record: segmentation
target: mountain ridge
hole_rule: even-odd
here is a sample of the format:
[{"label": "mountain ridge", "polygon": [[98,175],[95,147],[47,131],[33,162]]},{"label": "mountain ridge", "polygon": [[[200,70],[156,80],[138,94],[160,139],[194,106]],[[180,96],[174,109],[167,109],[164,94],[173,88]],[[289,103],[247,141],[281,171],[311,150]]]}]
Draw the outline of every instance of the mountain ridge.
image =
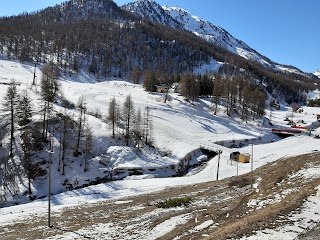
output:
[{"label": "mountain ridge", "polygon": [[152,21],[156,22],[169,26],[173,28],[182,29],[182,27],[180,23],[176,20],[170,16],[170,14],[157,3],[153,0],[139,0],[139,1],[126,4],[121,7],[121,8],[134,13],[135,14],[141,17],[149,19]]},{"label": "mountain ridge", "polygon": [[[38,13],[43,14],[48,14],[52,17],[51,21],[59,22],[66,21],[71,19],[75,20],[75,19],[98,18],[112,18],[115,13],[120,16],[124,14],[122,9],[118,7],[114,1],[110,0],[69,0],[57,5],[54,7],[50,7],[43,10]],[[59,14],[53,14],[58,10]]]},{"label": "mountain ridge", "polygon": [[[289,73],[295,73],[305,75],[309,75],[296,67],[276,63],[247,45],[244,41],[238,39],[233,36],[226,30],[204,19],[194,15],[187,11],[179,7],[160,6],[155,0],[139,0],[138,1],[129,3],[122,6],[121,8],[131,12],[141,17],[147,18],[155,22],[166,25],[166,23],[161,21],[161,17],[154,17],[151,13],[156,11],[153,9],[163,9],[166,15],[170,15],[172,20],[179,23],[178,25],[167,25],[171,27],[181,28],[192,33],[208,42],[216,44],[233,53],[250,60],[255,61],[268,68],[278,71],[285,71]],[[157,10],[158,13],[163,11]]]}]

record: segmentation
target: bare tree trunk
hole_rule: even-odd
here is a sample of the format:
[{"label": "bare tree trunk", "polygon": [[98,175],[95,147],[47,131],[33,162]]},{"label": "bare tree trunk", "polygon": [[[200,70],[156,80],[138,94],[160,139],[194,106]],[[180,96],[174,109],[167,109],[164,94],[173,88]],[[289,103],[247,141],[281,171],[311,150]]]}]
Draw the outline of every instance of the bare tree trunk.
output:
[{"label": "bare tree trunk", "polygon": [[66,147],[66,139],[67,135],[66,120],[64,117],[63,132],[62,148],[62,155],[61,159],[62,165],[62,175],[65,175],[65,163]]},{"label": "bare tree trunk", "polygon": [[145,144],[148,145],[151,138],[152,121],[151,119],[150,108],[146,107],[144,119],[144,136]]},{"label": "bare tree trunk", "polygon": [[32,193],[31,188],[31,179],[32,178],[28,177],[28,194],[31,194]]},{"label": "bare tree trunk", "polygon": [[85,152],[85,156],[84,167],[84,171],[87,171],[88,169],[88,156],[92,148],[92,135],[91,131],[88,126],[86,130]]},{"label": "bare tree trunk", "polygon": [[47,106],[45,101],[44,103],[43,116],[43,130],[42,128],[43,139],[45,139],[45,138],[46,134],[45,136],[46,126],[46,116],[47,108],[46,110]]},{"label": "bare tree trunk", "polygon": [[77,141],[75,153],[77,157],[78,156],[80,151],[80,139],[82,131],[82,107],[80,109],[79,123],[78,132]]},{"label": "bare tree trunk", "polygon": [[47,108],[46,106],[47,114],[46,122],[45,127],[46,125],[45,129],[46,127],[45,132],[45,139],[49,138],[48,137],[48,133],[49,123],[49,118],[50,104],[48,100],[47,102]]},{"label": "bare tree trunk", "polygon": [[58,171],[60,171],[61,166],[61,162],[62,146],[62,133],[63,135],[62,126],[62,118],[60,118],[60,136],[59,141],[60,145],[59,150],[59,158],[58,167]]},{"label": "bare tree trunk", "polygon": [[[80,143],[81,135],[83,135],[83,127],[85,120],[85,111],[86,109],[85,104],[86,106],[85,100],[83,96],[81,96],[78,101],[77,107],[80,112],[78,123],[78,130],[77,141],[76,148],[74,152],[74,156],[79,156],[81,154],[80,147]],[[81,166],[81,163],[80,164]]]},{"label": "bare tree trunk", "polygon": [[10,152],[9,156],[12,157],[13,157],[13,148],[14,132],[14,107],[12,103],[11,108],[11,131],[10,135],[11,133],[10,142]]},{"label": "bare tree trunk", "polygon": [[[130,126],[130,114],[127,115],[127,119],[126,134],[126,143],[127,147],[129,143],[129,136],[130,132],[129,134]],[[130,107],[129,110],[130,112]]]}]

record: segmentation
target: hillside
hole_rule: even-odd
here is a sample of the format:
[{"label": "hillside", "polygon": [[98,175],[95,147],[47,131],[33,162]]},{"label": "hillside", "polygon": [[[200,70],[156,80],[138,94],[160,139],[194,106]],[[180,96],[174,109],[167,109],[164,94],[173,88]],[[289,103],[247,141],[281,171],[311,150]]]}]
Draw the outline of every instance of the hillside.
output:
[{"label": "hillside", "polygon": [[[140,187],[141,181],[123,181],[122,184],[111,183],[55,196],[52,217],[53,228],[45,228],[47,223],[46,210],[46,201],[39,201],[23,206],[17,206],[0,210],[2,217],[0,221],[0,235],[2,239],[69,239],[81,237],[95,239],[127,239],[131,238],[140,239],[172,239],[176,237],[180,239],[226,239],[231,238],[256,240],[263,239],[292,239],[301,236],[297,239],[306,239],[310,230],[319,223],[318,213],[319,209],[319,152],[295,157],[287,157],[268,164],[254,171],[254,180],[253,191],[250,186],[251,174],[234,177],[218,181],[195,182],[191,185],[181,186],[188,178],[181,179],[179,186],[162,188],[163,184],[148,181],[149,189],[148,193],[140,194],[147,186],[145,181],[144,188]],[[169,199],[188,198],[193,200],[188,206],[157,208],[155,204]],[[17,231],[26,226],[25,219],[28,219],[28,232]],[[317,235],[318,231],[309,233]],[[170,180],[177,182],[176,178]]]},{"label": "hillside", "polygon": [[[2,126],[1,179],[1,187],[0,229],[4,239],[18,237],[17,227],[25,226],[27,218],[30,231],[24,237],[29,239],[56,236],[60,238],[73,238],[75,234],[85,235],[94,233],[95,239],[103,239],[107,236],[120,239],[134,237],[151,239],[160,234],[157,227],[166,228],[161,232],[164,236],[180,235],[180,227],[192,234],[219,234],[212,221],[204,216],[214,214],[217,209],[208,203],[209,196],[205,193],[203,188],[196,188],[191,195],[190,186],[197,187],[199,183],[207,188],[219,185],[216,192],[218,196],[224,196],[225,201],[218,202],[219,206],[229,203],[233,204],[239,202],[243,209],[223,211],[223,216],[211,215],[224,223],[232,224],[225,218],[225,214],[242,216],[252,208],[252,217],[259,218],[260,206],[266,206],[261,213],[267,212],[272,218],[280,220],[284,217],[290,217],[292,211],[302,205],[303,200],[309,198],[311,205],[315,200],[311,196],[317,183],[318,155],[307,155],[308,164],[297,157],[292,169],[292,160],[278,162],[281,158],[313,153],[319,150],[319,140],[313,137],[320,134],[320,129],[315,128],[312,132],[304,131],[299,135],[282,140],[271,132],[271,128],[288,128],[285,118],[289,118],[303,127],[314,126],[317,122],[315,114],[319,112],[319,108],[304,107],[304,112],[292,114],[291,108],[282,103],[280,109],[267,114],[272,122],[272,127],[266,118],[244,121],[238,116],[227,116],[225,105],[219,105],[217,114],[213,114],[211,99],[203,97],[192,103],[178,93],[170,93],[165,103],[163,94],[146,92],[140,84],[132,84],[117,78],[104,82],[97,82],[85,73],[80,73],[75,76],[61,74],[57,80],[61,88],[57,100],[52,103],[49,114],[47,139],[30,138],[30,143],[36,143],[37,148],[28,153],[39,174],[31,179],[31,193],[28,193],[28,172],[25,167],[25,154],[22,135],[32,129],[41,134],[44,106],[41,99],[42,91],[40,80],[46,73],[48,64],[36,69],[36,85],[32,85],[34,73],[34,66],[6,60],[0,60],[0,96],[3,100],[12,78],[16,80],[18,93],[22,93],[26,90],[31,100],[33,108],[31,121],[27,127],[17,125],[14,135],[14,158],[7,157],[10,141],[10,129],[8,124]],[[149,121],[153,121],[149,144],[138,143],[133,134],[127,147],[123,119],[116,130],[116,138],[112,138],[112,124],[105,121],[109,111],[110,102],[115,98],[122,112],[129,93],[133,102],[136,114],[139,109],[144,112],[149,108],[151,112]],[[164,211],[155,209],[153,201],[176,196],[185,196],[184,188],[195,201],[190,208],[169,209]],[[52,142],[52,152],[51,159],[53,224],[58,228],[52,228],[46,236],[39,234],[39,223],[43,228],[47,209],[49,151]],[[252,165],[254,169],[268,165],[256,172],[254,181],[255,188],[259,188],[259,193],[251,192],[246,188],[230,188],[230,179],[221,180],[249,173]],[[77,131],[81,114],[79,100],[82,95],[85,100],[86,114],[84,124],[86,130],[80,139],[80,147],[76,148]],[[253,153],[253,164],[230,162],[230,153],[236,150],[245,153]],[[128,217],[115,207],[104,213],[102,218],[96,218],[95,214],[100,215],[102,208],[106,211],[106,198],[116,202],[116,206],[129,203]],[[144,220],[139,217],[145,213],[147,219],[152,215],[145,232],[141,229],[134,233],[125,227],[131,220],[141,227]],[[109,213],[112,218],[117,217],[113,226],[118,230],[118,224],[126,230],[105,233],[105,223],[110,230]],[[74,219],[83,218],[87,209],[94,213],[84,225],[72,223]],[[269,176],[271,170],[282,176],[289,172],[291,175],[283,181]],[[299,191],[291,184],[291,179],[302,179],[315,185],[306,184],[302,189],[301,181],[292,181],[300,186]],[[288,190],[279,187],[278,191],[270,192],[275,186],[273,181],[280,181]],[[1,108],[1,120],[8,123],[7,112]],[[201,149],[213,151],[215,156],[209,159]],[[73,232],[64,234],[60,232],[61,227],[71,228]],[[68,221],[56,226],[60,214]],[[282,204],[289,198],[294,198],[294,205]],[[60,162],[62,149],[66,150],[66,159]],[[262,221],[263,227],[272,226],[269,221]],[[198,210],[206,206],[207,210],[201,215]],[[161,190],[165,190],[167,195],[153,193]],[[290,230],[285,230],[284,236],[292,236]],[[302,222],[306,227],[313,218],[308,215],[308,223]],[[281,214],[273,210],[281,205]],[[242,234],[251,234],[250,230],[243,229]],[[170,192],[169,188],[184,186]],[[280,223],[290,229],[285,220]],[[223,151],[220,156],[215,155],[219,150]],[[143,194],[151,194],[151,200]],[[32,216],[36,216],[38,220],[33,222]],[[261,229],[259,225],[251,229]],[[236,199],[229,198],[233,193]],[[236,234],[232,230],[227,234]],[[284,164],[286,168],[278,168]],[[212,197],[212,189],[208,194]],[[217,178],[222,181],[214,182]],[[88,145],[92,146],[89,152]],[[285,172],[276,172],[281,169]],[[146,204],[152,205],[145,208]]]},{"label": "hillside", "polygon": [[317,235],[319,226],[320,180],[320,134],[319,107],[306,107],[307,98],[318,99],[320,95],[318,88],[319,78],[312,74],[304,73],[295,67],[278,64],[260,54],[225,30],[178,7],[162,7],[152,0],[142,0],[120,7],[110,0],[71,0],[36,12],[0,18],[0,239],[146,239],[236,239],[247,240],[304,238],[312,228]]},{"label": "hillside", "polygon": [[229,51],[249,59],[258,61],[263,64],[270,65],[271,61],[260,55],[243,42],[235,38],[224,29],[196,16],[193,15],[187,11],[178,7],[160,6],[155,0],[142,0],[126,4],[122,8],[142,17],[147,18],[155,22],[175,28],[182,29],[193,33],[209,42],[216,44]]},{"label": "hillside", "polygon": [[164,25],[179,29],[183,29],[190,32],[211,43],[213,43],[233,53],[250,60],[258,62],[262,65],[273,69],[277,71],[282,71],[290,73],[295,73],[305,75],[305,73],[295,67],[282,65],[274,62],[256,51],[250,47],[244,42],[234,37],[226,30],[195,15],[179,7],[160,6],[155,0],[140,0],[132,3],[125,4],[122,8],[127,10],[141,17],[150,19],[151,21],[160,23]]},{"label": "hillside", "polygon": [[[269,141],[275,137],[270,131],[270,127],[262,118],[246,124],[239,116],[229,117],[226,113],[225,105],[218,105],[217,115],[213,115],[211,99],[203,97],[196,102],[189,102],[182,96],[176,93],[171,93],[165,104],[163,94],[146,92],[140,84],[134,84],[116,79],[112,81],[96,83],[85,74],[79,74],[76,78],[63,75],[58,79],[61,87],[61,99],[54,103],[51,127],[48,130],[53,142],[53,169],[58,169],[54,174],[56,182],[52,189],[53,193],[59,193],[71,188],[77,188],[90,184],[108,180],[125,178],[131,175],[130,171],[138,171],[146,177],[168,177],[180,174],[180,161],[193,151],[193,160],[188,165],[198,164],[203,154],[198,149],[204,146],[212,150],[223,149],[229,152],[232,150],[224,148],[234,145],[246,145],[251,138],[261,144]],[[116,138],[112,138],[112,131],[110,122],[106,122],[111,99],[115,98],[118,104],[122,108],[129,93],[134,104],[135,112],[141,111],[145,112],[148,107],[151,112],[153,126],[148,140],[153,143],[151,148],[141,143],[141,149],[136,148],[137,141],[134,137],[130,138],[130,144],[126,147],[123,126],[119,125],[116,131]],[[40,69],[36,68],[36,86],[32,86],[34,71],[34,66],[26,65],[15,62],[0,60],[0,66],[1,100],[6,93],[11,79],[15,79],[18,84],[18,92],[22,93],[27,89],[33,106],[31,122],[28,126],[42,132],[40,128],[43,116],[43,109],[40,94],[40,81],[42,74]],[[15,183],[15,196],[8,189],[3,192],[2,199],[4,205],[10,205],[14,203],[22,203],[46,195],[46,175],[42,176],[33,180],[31,195],[24,195],[27,186],[22,183],[28,181],[25,176]],[[88,155],[85,150],[87,141],[85,135],[80,140],[80,147],[85,154],[74,156],[77,136],[77,127],[69,128],[68,133],[61,130],[64,124],[69,124],[64,116],[68,116],[76,127],[80,115],[79,108],[65,108],[62,102],[67,102],[70,106],[78,104],[80,97],[85,99],[87,112],[86,117],[86,128],[90,130],[92,137],[92,148]],[[49,154],[46,150],[50,148],[48,141],[44,140],[32,153],[36,162],[42,164],[38,167],[46,173]],[[22,165],[16,165],[17,162],[21,162],[24,154],[21,148],[17,147],[15,151],[15,162],[8,162],[13,168],[13,175],[17,172],[24,172]],[[0,153],[5,160],[9,144],[9,130],[8,125],[2,125],[2,145],[7,147]],[[62,173],[60,164],[62,137],[67,137],[65,166]],[[17,125],[16,142],[19,146],[22,142],[21,135],[26,131]],[[273,113],[273,126],[283,125],[283,114],[278,117]],[[311,124],[315,115],[311,115],[304,119],[305,124]],[[7,112],[1,112],[1,118],[8,123]],[[87,164],[83,165],[86,160]]]},{"label": "hillside", "polygon": [[[244,43],[234,38],[226,31],[197,17],[193,18],[190,14],[177,8],[176,10],[186,14],[187,23],[183,24],[183,19],[173,19],[174,9],[167,12],[153,1],[149,3],[158,7],[147,12],[153,13],[160,18],[152,22],[145,17],[138,16],[122,9],[109,0],[101,0],[97,1],[89,0],[82,1],[71,1],[33,13],[10,17],[0,18],[0,55],[7,59],[15,59],[21,62],[29,62],[41,64],[54,61],[65,74],[74,75],[84,72],[94,77],[98,81],[104,81],[116,77],[136,83],[140,83],[147,79],[150,71],[154,73],[157,83],[171,83],[181,75],[190,72],[214,75],[219,73],[231,79],[235,75],[253,85],[264,85],[269,93],[284,99],[288,102],[295,102],[302,98],[301,94],[314,89],[314,82],[319,80],[312,74],[305,74],[292,67],[276,65],[261,56]],[[208,41],[196,35],[208,36],[213,39],[217,38],[219,41]],[[255,57],[250,59],[246,55],[258,56],[259,60]],[[238,55],[240,51],[249,53],[244,55]],[[193,33],[203,28],[203,32]],[[175,28],[176,22],[180,26]],[[270,64],[263,64],[266,60]],[[215,67],[208,67],[215,63]],[[216,34],[221,35],[218,39]]]},{"label": "hillside", "polygon": [[[36,72],[36,86],[32,85],[35,66],[22,64],[16,62],[0,60],[0,81],[1,85],[0,98],[4,98],[11,80],[16,79],[19,95],[26,89],[32,105],[32,117],[27,127],[16,125],[16,138],[15,142],[18,146],[14,151],[14,162],[8,159],[7,165],[12,167],[12,176],[19,172],[24,172],[24,176],[13,183],[14,195],[10,189],[4,189],[1,196],[2,206],[27,202],[45,196],[47,183],[45,174],[48,170],[48,153],[50,138],[53,145],[52,166],[55,184],[52,188],[53,194],[99,182],[125,178],[138,173],[150,178],[167,177],[179,175],[185,166],[179,162],[191,152],[193,160],[186,165],[190,166],[201,163],[200,157],[204,154],[199,150],[202,144],[213,150],[223,147],[214,143],[222,141],[241,141],[245,139],[256,139],[263,136],[264,142],[273,137],[265,127],[261,125],[261,120],[245,126],[240,118],[231,119],[226,115],[224,106],[219,106],[217,115],[213,115],[210,98],[203,98],[193,103],[186,101],[184,97],[176,93],[172,93],[164,104],[164,94],[146,92],[140,84],[132,84],[118,79],[97,83],[85,74],[76,77],[60,76],[59,81],[61,96],[52,106],[51,118],[48,124],[48,136],[43,139],[35,136],[41,135],[44,109],[41,96],[41,85],[42,71],[37,67]],[[123,122],[117,123],[116,136],[112,138],[112,128],[110,122],[106,122],[111,101],[114,97],[121,111],[128,95],[132,98],[135,111],[134,118],[141,111],[143,117],[147,107],[150,111],[150,122],[152,126],[148,135],[148,144],[144,144],[144,140],[139,142],[134,136],[130,137],[129,146],[126,146]],[[29,131],[38,133],[31,136],[28,142],[37,143],[29,154],[40,169],[41,175],[33,179],[30,194],[25,194],[27,190],[27,177],[22,165],[16,163],[24,161],[23,143],[22,135]],[[81,155],[75,156],[77,134],[80,114],[77,104],[82,96],[86,103],[85,128],[90,129],[91,137],[91,152],[86,151],[87,141],[86,132],[83,132],[80,141]],[[1,118],[6,125],[1,126],[1,140],[4,151],[0,153],[1,159],[7,159],[8,150],[10,143],[10,122],[2,105]],[[65,160],[61,163],[62,155],[61,148],[65,148]],[[69,144],[63,145],[64,137]],[[140,123],[144,128],[146,123]],[[67,129],[63,130],[65,125]]]}]

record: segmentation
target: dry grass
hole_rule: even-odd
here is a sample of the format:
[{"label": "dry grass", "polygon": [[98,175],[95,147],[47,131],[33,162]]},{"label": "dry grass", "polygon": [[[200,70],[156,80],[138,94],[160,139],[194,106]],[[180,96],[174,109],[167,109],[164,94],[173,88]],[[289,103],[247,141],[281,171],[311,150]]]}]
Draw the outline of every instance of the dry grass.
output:
[{"label": "dry grass", "polygon": [[170,208],[181,207],[185,207],[189,206],[192,202],[192,198],[188,197],[182,197],[180,198],[172,198],[166,199],[162,201],[157,202],[155,205],[156,206],[159,208]]},{"label": "dry grass", "polygon": [[[120,205],[114,204],[111,200],[99,202],[95,204],[66,208],[62,212],[54,214],[54,221],[55,227],[51,229],[46,229],[46,216],[37,216],[25,223],[18,223],[14,225],[0,227],[0,239],[39,239],[49,237],[58,236],[66,232],[76,232],[81,229],[100,223],[111,223],[124,230],[112,239],[124,239],[123,234],[131,231],[128,226],[136,224],[135,232],[153,228],[159,224],[175,216],[188,213],[194,217],[185,223],[178,226],[172,231],[158,239],[172,239],[177,236],[181,239],[203,239],[204,234],[209,235],[208,239],[219,239],[238,238],[245,235],[249,235],[254,231],[276,227],[275,221],[280,219],[283,223],[289,214],[299,209],[306,198],[316,192],[315,187],[320,185],[320,179],[289,179],[288,175],[308,167],[320,164],[320,154],[315,153],[286,159],[282,159],[254,171],[255,180],[259,178],[259,193],[250,189],[251,178],[250,174],[234,178],[188,186],[173,188],[157,193],[133,197],[128,199],[133,201]],[[192,199],[193,203],[186,208],[176,210],[173,205],[168,206],[171,211],[158,209],[149,202],[159,203],[165,199],[188,199]],[[247,205],[250,199],[258,199],[262,201],[266,199],[272,199],[276,194],[280,194],[287,189],[296,189],[290,193],[284,196],[282,201],[266,205],[262,209],[252,208]],[[207,220],[213,220],[215,224],[198,231],[189,231]],[[145,217],[144,225],[140,226],[137,222],[141,216]],[[29,229],[23,232],[19,229]]]}]

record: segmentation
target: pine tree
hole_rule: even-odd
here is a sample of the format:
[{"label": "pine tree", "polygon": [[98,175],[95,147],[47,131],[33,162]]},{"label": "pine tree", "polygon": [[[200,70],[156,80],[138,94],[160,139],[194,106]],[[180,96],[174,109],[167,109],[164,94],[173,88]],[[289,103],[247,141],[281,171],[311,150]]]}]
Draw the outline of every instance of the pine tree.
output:
[{"label": "pine tree", "polygon": [[126,143],[127,147],[129,145],[130,131],[132,129],[130,129],[132,121],[132,120],[134,113],[134,103],[133,103],[131,95],[128,95],[125,100],[123,107],[123,115],[125,130],[125,135]]},{"label": "pine tree", "polygon": [[141,72],[139,68],[137,67],[136,66],[133,70],[132,76],[133,82],[133,83],[138,84],[139,84],[141,76],[140,77],[141,73]]},{"label": "pine tree", "polygon": [[215,105],[214,108],[214,113],[216,116],[218,109],[218,105],[220,102],[221,97],[222,95],[223,89],[223,85],[221,75],[216,75],[214,80],[213,89],[212,103]]},{"label": "pine tree", "polygon": [[185,96],[187,99],[188,100],[194,101],[199,95],[200,91],[200,86],[197,79],[196,80],[196,76],[190,73],[185,73],[187,74],[183,74],[181,78],[180,91],[181,95]]},{"label": "pine tree", "polygon": [[147,70],[145,73],[144,80],[144,81],[143,85],[146,91],[152,92],[156,91],[156,77],[154,71]]},{"label": "pine tree", "polygon": [[11,127],[10,128],[10,151],[9,156],[13,157],[13,144],[14,140],[15,120],[15,115],[17,111],[18,102],[19,96],[17,90],[17,85],[15,81],[16,80],[11,80],[10,84],[4,97],[2,105],[3,105],[5,111],[9,111],[10,115],[9,113],[10,116],[8,120]]},{"label": "pine tree", "polygon": [[134,138],[137,144],[137,147],[140,148],[140,143],[142,135],[142,131],[141,127],[142,121],[142,117],[140,108],[139,108],[134,118],[134,124],[133,128]]},{"label": "pine tree", "polygon": [[212,94],[213,86],[213,82],[212,80],[207,73],[202,76],[198,76],[199,81],[200,85],[200,91],[199,95],[201,96],[205,96],[205,97],[213,95]]},{"label": "pine tree", "polygon": [[112,123],[112,137],[115,138],[115,131],[117,123],[117,113],[118,115],[117,107],[118,109],[115,97],[113,97],[110,102],[109,105],[107,120]]},{"label": "pine tree", "polygon": [[81,96],[78,101],[77,108],[79,112],[79,116],[77,124],[78,124],[78,128],[77,141],[76,148],[73,154],[75,155],[73,156],[78,156],[81,154],[80,147],[80,139],[83,134],[83,127],[85,119],[86,109],[86,105],[85,98],[82,96]]},{"label": "pine tree", "polygon": [[43,73],[41,81],[41,94],[43,102],[42,101],[43,124],[43,139],[47,139],[48,130],[49,114],[51,110],[51,105],[49,104],[55,102],[60,88],[57,80],[59,75],[59,71],[57,67],[57,66],[52,63],[48,63],[50,64],[45,65],[43,69]]},{"label": "pine tree", "polygon": [[247,123],[249,115],[250,99],[250,98],[252,91],[249,84],[248,84],[243,88],[242,97],[243,95],[242,104],[242,120],[246,122]]},{"label": "pine tree", "polygon": [[146,107],[144,114],[144,118],[143,123],[144,127],[143,132],[144,141],[147,146],[151,141],[152,139],[152,132],[153,124],[152,117],[150,112],[150,108],[148,107]]},{"label": "pine tree", "polygon": [[61,122],[60,123],[60,145],[59,162],[58,171],[60,171],[62,175],[65,175],[65,170],[66,162],[68,154],[68,150],[72,147],[70,146],[71,134],[70,129],[73,129],[73,122],[71,118],[67,113],[65,110],[65,113],[60,115]]},{"label": "pine tree", "polygon": [[27,91],[24,91],[21,96],[20,94],[19,100],[18,111],[19,125],[21,125],[22,126],[27,124],[30,123],[32,115],[32,109],[31,100],[29,96],[27,95]]},{"label": "pine tree", "polygon": [[47,102],[55,102],[59,92],[60,88],[58,81],[59,74],[59,70],[57,66],[51,62],[51,63],[45,65],[43,69],[43,73],[41,81],[41,92],[43,99]]},{"label": "pine tree", "polygon": [[86,123],[85,130],[85,149],[84,153],[85,151],[84,166],[84,171],[86,172],[88,169],[88,156],[90,153],[92,149],[92,141],[93,137],[92,132],[89,126]]},{"label": "pine tree", "polygon": [[21,136],[21,144],[23,152],[23,164],[26,175],[28,179],[28,193],[30,194],[32,193],[31,186],[31,179],[34,179],[36,176],[36,172],[31,161],[32,141],[32,134],[30,130],[25,130]]}]

